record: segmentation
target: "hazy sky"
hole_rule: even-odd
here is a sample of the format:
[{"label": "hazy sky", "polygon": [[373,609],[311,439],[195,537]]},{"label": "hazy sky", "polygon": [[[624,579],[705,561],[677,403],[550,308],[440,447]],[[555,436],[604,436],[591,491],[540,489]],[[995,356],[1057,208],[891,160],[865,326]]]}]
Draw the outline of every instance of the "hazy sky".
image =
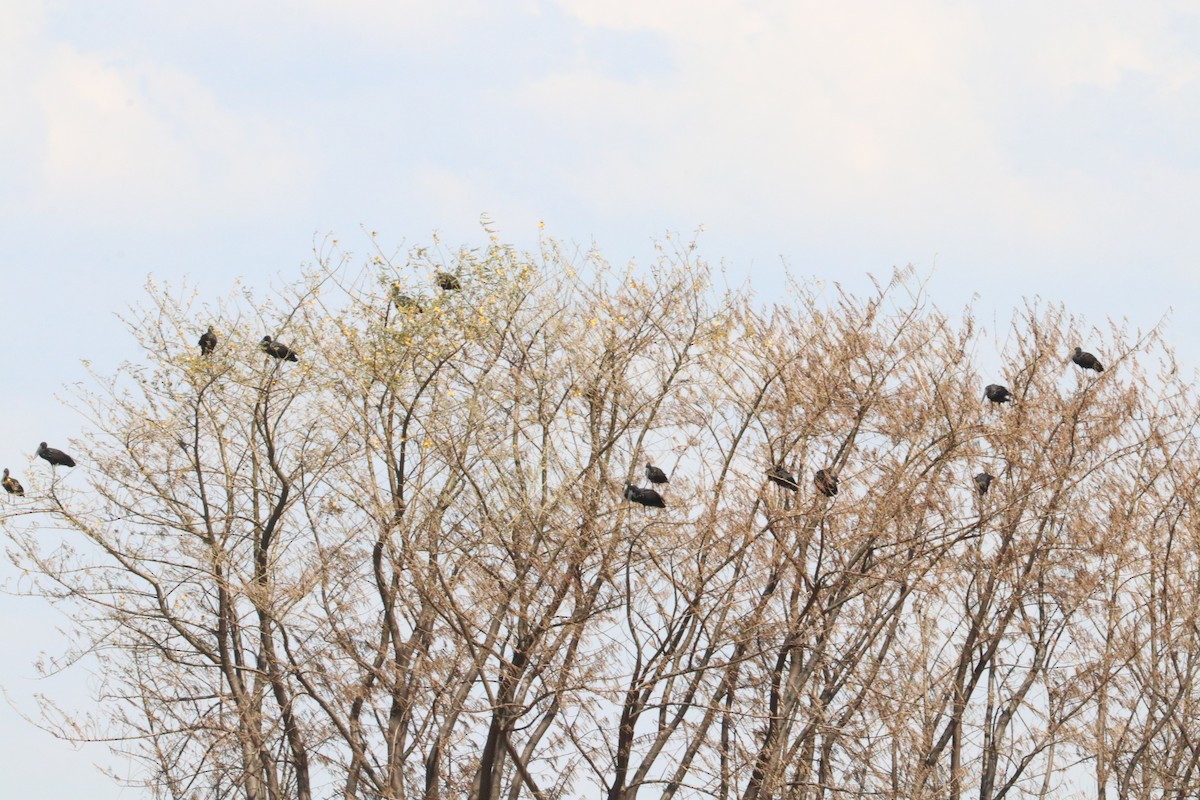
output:
[{"label": "hazy sky", "polygon": [[[584,0],[489,2],[375,0],[172,3],[0,0],[0,266],[4,356],[0,361],[0,464],[21,475],[42,438],[66,449],[85,422],[55,399],[86,375],[81,358],[106,371],[135,352],[114,314],[139,301],[146,277],[195,283],[203,295],[224,295],[237,277],[259,288],[288,279],[310,258],[314,238],[333,233],[351,250],[365,251],[367,229],[393,248],[427,242],[435,229],[448,244],[480,242],[479,214],[488,213],[506,240],[531,245],[544,219],[547,233],[586,247],[595,242],[613,263],[651,260],[653,239],[702,227],[700,254],[769,297],[785,270],[854,287],[909,262],[928,275],[932,301],[954,312],[977,293],[981,318],[1005,322],[1021,297],[1041,295],[1103,327],[1109,315],[1146,328],[1174,306],[1169,328],[1188,373],[1200,365],[1200,326],[1191,309],[1200,278],[1200,13],[1191,2],[1010,2],[811,3],[792,0]],[[104,751],[65,749],[0,705],[0,773],[13,797],[136,797],[109,789],[91,766]],[[33,691],[61,691],[86,703],[86,675],[47,685],[30,680],[39,647],[56,648],[51,618],[32,601],[0,596],[0,682],[14,705],[28,710]]]}]

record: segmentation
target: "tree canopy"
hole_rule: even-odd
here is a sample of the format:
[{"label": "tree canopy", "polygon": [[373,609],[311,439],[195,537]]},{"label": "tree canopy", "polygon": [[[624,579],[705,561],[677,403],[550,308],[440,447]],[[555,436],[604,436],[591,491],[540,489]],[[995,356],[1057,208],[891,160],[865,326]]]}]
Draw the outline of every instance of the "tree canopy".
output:
[{"label": "tree canopy", "polygon": [[[153,285],[128,326],[143,356],[79,391],[91,431],[69,447],[81,469],[30,468],[2,516],[13,559],[29,576],[20,589],[62,605],[82,636],[66,660],[96,656],[103,715],[86,721],[48,705],[44,722],[66,737],[109,739],[141,764],[140,778],[161,798],[657,798],[1058,797],[1083,787],[1100,797],[1191,797],[1200,793],[1198,576],[1196,390],[1180,378],[1160,334],[1086,328],[1062,307],[1030,301],[1003,331],[981,332],[969,309],[954,319],[932,306],[912,272],[901,269],[865,298],[795,280],[778,303],[713,287],[714,271],[685,243],[648,268],[614,268],[595,252],[580,257],[548,239],[535,255],[501,244],[449,253],[437,245],[359,262],[322,250],[313,269],[264,300],[242,291],[216,303]],[[626,485],[649,489],[645,464],[663,468],[665,509],[627,501]],[[1105,363],[1102,375],[1070,363],[1081,343]],[[264,353],[264,335],[302,354],[295,364]],[[1003,406],[983,398],[989,383],[1012,392]],[[220,339],[202,355],[196,337],[212,325]]]}]

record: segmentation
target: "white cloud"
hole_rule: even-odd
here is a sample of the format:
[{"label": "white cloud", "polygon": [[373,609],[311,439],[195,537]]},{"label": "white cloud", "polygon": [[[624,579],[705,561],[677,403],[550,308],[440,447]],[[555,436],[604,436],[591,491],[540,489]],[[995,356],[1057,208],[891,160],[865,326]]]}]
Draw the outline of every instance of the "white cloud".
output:
[{"label": "white cloud", "polygon": [[280,4],[280,13],[310,18],[308,22],[354,31],[360,36],[373,40],[385,36],[396,46],[423,48],[444,47],[462,31],[496,13],[512,13],[520,7],[503,8],[480,0],[460,0],[449,4],[441,0],[301,0]]},{"label": "white cloud", "polygon": [[1132,76],[1167,94],[1195,84],[1197,54],[1174,44],[1167,12],[1117,6],[1099,14],[1084,3],[1049,9],[1032,3],[990,8],[944,2],[827,4],[787,2],[637,2],[633,0],[562,0],[562,5],[589,29],[652,33],[673,59],[673,71],[619,79],[595,65],[546,77],[530,87],[526,101],[558,128],[559,137],[580,142],[578,162],[566,168],[579,176],[580,191],[605,211],[633,202],[649,208],[686,208],[701,222],[783,226],[800,218],[840,226],[860,219],[877,231],[922,236],[939,247],[954,239],[985,248],[1016,239],[1049,249],[1101,247],[1118,207],[1147,209],[1178,200],[1176,189],[1131,169],[1131,161],[1156,145],[1143,139],[1119,141],[1104,130],[1080,130],[1081,119],[1058,108],[1081,96],[1104,110],[1124,108],[1116,92]]},{"label": "white cloud", "polygon": [[6,149],[8,166],[0,199],[6,207],[52,215],[61,224],[82,227],[134,220],[144,228],[185,229],[201,218],[256,215],[278,197],[287,201],[307,191],[307,176],[317,167],[298,139],[263,117],[225,105],[198,78],[171,65],[138,56],[83,49],[53,39],[45,29],[45,18],[35,5],[1,33],[0,99],[7,111],[0,125],[0,145]]},{"label": "white cloud", "polygon": [[259,212],[267,201],[303,190],[304,159],[298,148],[268,123],[224,107],[193,77],[160,64],[117,66],[65,47],[58,47],[46,71],[30,89],[46,129],[40,179],[33,197],[42,208],[90,209],[103,218],[117,218],[132,214],[171,225],[197,215],[217,215]]},{"label": "white cloud", "polygon": [[638,4],[574,3],[574,7],[588,24],[654,28],[674,56],[677,71],[653,82],[628,84],[591,71],[550,77],[533,90],[536,105],[559,110],[589,126],[614,129],[609,146],[619,152],[626,141],[644,149],[648,140],[656,151],[645,191],[704,196],[715,180],[738,205],[765,191],[773,201],[842,209],[865,198],[893,202],[921,183],[959,182],[969,173],[992,170],[993,145],[972,109],[979,101],[956,67],[970,43],[958,18],[887,11],[871,15],[819,9],[815,13],[786,3],[754,5],[709,4],[691,14],[684,5],[654,4],[646,14]]},{"label": "white cloud", "polygon": [[411,213],[406,222],[410,226],[407,231],[417,241],[434,229],[441,231],[447,244],[457,244],[460,238],[464,241],[475,240],[480,234],[478,220],[484,215],[494,217],[493,226],[507,241],[535,238],[540,217],[537,211],[527,206],[506,187],[496,185],[479,175],[444,164],[428,163],[416,169],[406,182],[406,195],[420,199],[419,219]]}]

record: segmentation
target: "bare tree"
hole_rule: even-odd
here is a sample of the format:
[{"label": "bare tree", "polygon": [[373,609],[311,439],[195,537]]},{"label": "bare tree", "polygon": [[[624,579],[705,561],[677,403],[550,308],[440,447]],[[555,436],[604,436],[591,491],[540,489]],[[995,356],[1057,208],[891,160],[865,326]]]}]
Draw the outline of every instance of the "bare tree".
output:
[{"label": "bare tree", "polygon": [[[86,478],[33,469],[2,517],[12,559],[31,577],[19,588],[62,605],[81,637],[56,667],[89,658],[101,678],[102,718],[84,719],[47,704],[44,723],[67,738],[103,739],[137,759],[154,797],[331,798],[659,798],[1058,797],[1074,787],[1125,797],[1192,797],[1200,790],[1198,574],[1196,392],[1181,380],[1160,335],[1086,329],[1059,307],[1026,306],[999,337],[932,308],[913,274],[902,270],[864,299],[793,283],[789,303],[763,305],[744,292],[719,294],[691,245],[668,251],[649,269],[614,269],[597,254],[568,256],[550,239],[532,256],[495,241],[481,250],[418,248],[398,259],[379,250],[364,265],[322,250],[312,271],[264,301],[244,292],[207,306],[187,292],[148,287],[146,305],[127,320],[145,359],[93,380],[77,395],[91,432],[73,446]],[[648,460],[667,469],[663,509],[624,499]],[[1069,356],[1082,341],[1104,356],[1105,373],[1082,372]],[[982,386],[999,380],[1013,392],[1007,406],[983,401]],[[297,352],[297,362],[272,357],[258,346],[266,334]],[[211,355],[192,344],[209,323],[221,334]],[[766,478],[776,465],[796,476],[795,487]],[[996,476],[985,495],[972,480],[984,468]]]}]

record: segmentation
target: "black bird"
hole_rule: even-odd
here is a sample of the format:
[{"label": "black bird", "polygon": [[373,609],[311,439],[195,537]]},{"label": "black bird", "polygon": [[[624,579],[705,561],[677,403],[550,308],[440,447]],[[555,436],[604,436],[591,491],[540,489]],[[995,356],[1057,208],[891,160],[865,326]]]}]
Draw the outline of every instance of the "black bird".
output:
[{"label": "black bird", "polygon": [[1094,370],[1098,373],[1104,372],[1104,367],[1092,353],[1083,351],[1081,347],[1075,347],[1072,359],[1074,363],[1086,370]]},{"label": "black bird", "polygon": [[444,291],[454,291],[461,290],[461,285],[457,277],[452,274],[442,271],[435,272],[435,282],[438,287]]},{"label": "black bird", "polygon": [[769,480],[784,488],[794,492],[798,490],[798,484],[796,478],[787,470],[781,465],[776,465],[766,471],[766,474]]},{"label": "black bird", "polygon": [[624,493],[624,497],[632,502],[636,503],[649,507],[666,508],[664,500],[658,492],[652,489],[643,489],[638,487],[631,483],[627,483]]},{"label": "black bird", "polygon": [[648,480],[654,484],[660,484],[667,483],[669,480],[664,471],[648,462],[645,468],[645,474]]},{"label": "black bird", "polygon": [[260,348],[268,355],[274,358],[294,362],[298,362],[298,357],[297,353],[287,346],[274,340],[269,335],[263,337],[260,344]]},{"label": "black bird", "polygon": [[987,493],[994,478],[989,472],[984,471],[974,476],[974,482],[977,488],[978,492],[981,496],[987,494]]},{"label": "black bird", "polygon": [[8,468],[3,469],[3,478],[0,482],[7,493],[19,496],[24,496],[24,489],[17,479],[10,477]]},{"label": "black bird", "polygon": [[399,282],[392,283],[392,290],[391,294],[393,302],[397,309],[408,309],[418,313],[422,313],[423,309],[419,302],[409,295],[401,292]]},{"label": "black bird", "polygon": [[814,476],[814,485],[820,493],[827,497],[832,497],[838,494],[838,477],[831,470],[821,469],[816,472]]},{"label": "black bird", "polygon": [[200,351],[202,356],[210,355],[215,349],[218,343],[218,339],[215,333],[212,325],[209,325],[206,332],[202,334],[199,340]]},{"label": "black bird", "polygon": [[1007,403],[1012,399],[1012,395],[1008,388],[1002,385],[990,384],[985,387],[985,399],[998,404]]},{"label": "black bird", "polygon": [[46,442],[41,442],[37,451],[37,455],[44,459],[54,466],[76,467],[76,463],[71,457],[62,451],[54,448],[49,448]]}]

